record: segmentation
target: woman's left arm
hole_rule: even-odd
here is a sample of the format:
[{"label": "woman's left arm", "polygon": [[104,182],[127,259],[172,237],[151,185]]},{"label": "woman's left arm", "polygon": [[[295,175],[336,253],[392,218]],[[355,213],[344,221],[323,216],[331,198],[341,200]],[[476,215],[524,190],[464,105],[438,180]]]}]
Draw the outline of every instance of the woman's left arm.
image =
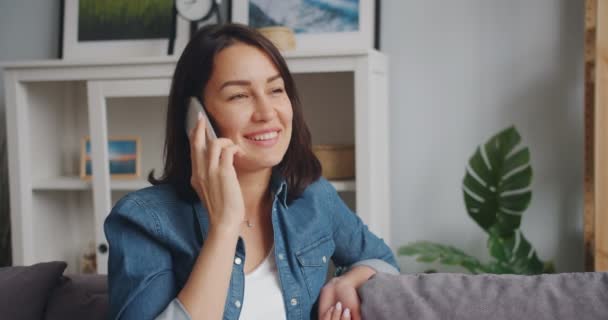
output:
[{"label": "woman's left arm", "polygon": [[372,233],[359,217],[348,208],[333,186],[323,178],[320,178],[324,180],[327,190],[324,192],[330,213],[332,225],[333,239],[336,247],[332,258],[336,266],[348,268],[346,274],[360,266],[365,266],[377,272],[399,274],[399,267],[391,250],[382,239]]},{"label": "woman's left arm", "polygon": [[391,250],[382,239],[372,233],[357,215],[348,208],[332,185],[322,178],[326,187],[325,194],[332,221],[332,228],[335,251],[332,259],[337,267],[348,268],[341,276],[334,278],[322,289],[319,299],[319,318],[323,319],[331,307],[340,302],[342,308],[348,308],[352,318],[356,320],[359,316],[359,302],[356,290],[372,276],[378,272],[399,274],[399,267]]}]

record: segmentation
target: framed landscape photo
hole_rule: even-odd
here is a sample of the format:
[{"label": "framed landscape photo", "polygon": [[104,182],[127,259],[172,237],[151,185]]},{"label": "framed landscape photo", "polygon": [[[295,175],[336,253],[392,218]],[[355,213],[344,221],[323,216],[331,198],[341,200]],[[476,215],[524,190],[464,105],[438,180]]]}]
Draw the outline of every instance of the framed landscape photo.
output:
[{"label": "framed landscape photo", "polygon": [[[140,145],[140,138],[135,136],[127,136],[123,137],[110,137],[108,140],[108,150],[110,174],[111,178],[126,179],[137,179],[140,175],[140,156],[141,152]],[[86,137],[82,139],[80,169],[80,175],[82,179],[87,180],[92,177],[92,171],[91,150],[90,137]]]},{"label": "framed landscape photo", "polygon": [[379,0],[234,0],[232,4],[232,22],[243,23],[255,28],[260,28],[274,26],[284,26],[293,30],[296,37],[296,51],[333,51],[358,50],[378,47],[376,32],[379,18],[376,9],[379,4]]},{"label": "framed landscape photo", "polygon": [[[60,58],[67,59],[162,56],[167,55],[173,17],[173,0],[62,0],[61,7]],[[176,30],[174,55],[180,55],[189,39],[190,33],[189,22],[178,15],[176,19]]]}]

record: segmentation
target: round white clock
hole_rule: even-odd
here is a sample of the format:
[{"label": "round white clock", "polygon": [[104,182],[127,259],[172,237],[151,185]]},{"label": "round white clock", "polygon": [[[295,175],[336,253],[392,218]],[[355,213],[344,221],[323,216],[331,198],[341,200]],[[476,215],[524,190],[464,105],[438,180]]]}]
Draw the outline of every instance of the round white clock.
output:
[{"label": "round white clock", "polygon": [[214,0],[175,0],[176,9],[181,16],[190,21],[198,21],[204,18],[213,8]]}]

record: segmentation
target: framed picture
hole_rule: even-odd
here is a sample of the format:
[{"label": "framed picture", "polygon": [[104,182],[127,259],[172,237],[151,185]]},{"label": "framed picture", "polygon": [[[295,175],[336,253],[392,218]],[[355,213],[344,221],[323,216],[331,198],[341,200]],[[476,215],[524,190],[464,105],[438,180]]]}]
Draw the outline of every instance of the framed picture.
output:
[{"label": "framed picture", "polygon": [[[110,137],[108,142],[109,164],[110,174],[111,178],[128,179],[135,179],[140,177],[140,156],[141,152],[140,145],[140,137]],[[81,179],[89,180],[92,176],[92,171],[91,150],[90,137],[86,137],[82,139],[81,151],[80,172]]]},{"label": "framed picture", "polygon": [[285,26],[291,28],[296,36],[296,51],[318,51],[353,50],[373,48],[379,48],[378,36],[377,32],[379,17],[379,0],[237,0],[232,2],[232,22],[243,23],[255,28],[259,28],[271,26]]},{"label": "framed picture", "polygon": [[[167,55],[173,17],[173,0],[61,0],[61,21],[59,58],[67,59],[161,56]],[[176,19],[176,32],[173,55],[180,55],[189,39],[190,33],[189,22],[178,15]]]}]

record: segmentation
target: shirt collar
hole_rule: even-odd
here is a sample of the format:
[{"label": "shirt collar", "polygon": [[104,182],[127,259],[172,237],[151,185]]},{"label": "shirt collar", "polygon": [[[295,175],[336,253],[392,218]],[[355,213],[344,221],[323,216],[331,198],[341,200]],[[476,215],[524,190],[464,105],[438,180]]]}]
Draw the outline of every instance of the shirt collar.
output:
[{"label": "shirt collar", "polygon": [[277,197],[282,205],[287,209],[287,199],[288,193],[287,188],[287,184],[285,179],[278,171],[273,169],[272,172],[270,184],[271,191],[274,197]]}]

